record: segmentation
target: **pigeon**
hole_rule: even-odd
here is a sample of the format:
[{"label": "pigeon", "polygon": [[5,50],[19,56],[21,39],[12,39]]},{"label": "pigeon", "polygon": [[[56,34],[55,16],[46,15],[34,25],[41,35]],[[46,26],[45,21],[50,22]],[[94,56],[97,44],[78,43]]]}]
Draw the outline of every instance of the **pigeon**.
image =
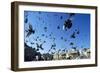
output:
[{"label": "pigeon", "polygon": [[31,24],[29,24],[29,29],[26,31],[28,32],[26,36],[27,37],[31,36],[30,35],[35,33],[35,29],[34,31]]},{"label": "pigeon", "polygon": [[74,13],[70,13],[69,15],[70,17],[68,18],[70,18],[76,14]]},{"label": "pigeon", "polygon": [[61,50],[64,52],[65,52],[65,49]]},{"label": "pigeon", "polygon": [[36,51],[39,51],[39,49],[36,49]]},{"label": "pigeon", "polygon": [[79,30],[75,29],[76,34],[79,34],[81,32]]},{"label": "pigeon", "polygon": [[53,50],[56,50],[56,48],[53,48]]},{"label": "pigeon", "polygon": [[41,48],[39,49],[43,50],[45,49],[41,46],[44,44],[40,44],[40,45],[37,43],[36,42],[37,48],[37,49]]},{"label": "pigeon", "polygon": [[37,12],[40,14],[41,14],[41,11]]},{"label": "pigeon", "polygon": [[34,40],[37,41],[37,39]]},{"label": "pigeon", "polygon": [[47,32],[47,27],[44,27],[45,32]]},{"label": "pigeon", "polygon": [[47,38],[48,38],[48,36],[44,36]]},{"label": "pigeon", "polygon": [[66,21],[65,22],[63,26],[63,29],[70,29],[72,26],[72,20],[69,19]]},{"label": "pigeon", "polygon": [[45,34],[42,34],[42,36],[45,36]]},{"label": "pigeon", "polygon": [[46,41],[43,41],[43,43],[46,43]]},{"label": "pigeon", "polygon": [[57,26],[57,29],[60,29],[60,26]]},{"label": "pigeon", "polygon": [[31,44],[34,44],[34,42],[31,42]]},{"label": "pigeon", "polygon": [[77,31],[77,35],[78,34],[81,32]]},{"label": "pigeon", "polygon": [[48,35],[51,36],[51,34]]},{"label": "pigeon", "polygon": [[52,50],[50,49],[47,51],[50,52]]},{"label": "pigeon", "polygon": [[40,44],[40,47],[43,51],[45,49],[41,46],[44,44]]},{"label": "pigeon", "polygon": [[50,49],[55,49],[56,50],[55,46],[56,48],[56,46],[55,42],[52,46],[51,44],[51,48],[47,51],[50,52],[52,50]]},{"label": "pigeon", "polygon": [[55,38],[53,38],[53,41],[55,41]]},{"label": "pigeon", "polygon": [[73,41],[72,43],[71,41],[70,45],[74,45]]},{"label": "pigeon", "polygon": [[64,39],[65,42],[68,40]]},{"label": "pigeon", "polygon": [[75,32],[73,32],[73,35],[72,33],[71,38],[75,38]]},{"label": "pigeon", "polygon": [[40,36],[37,36],[37,40],[39,37]]},{"label": "pigeon", "polygon": [[77,32],[77,29],[74,30]]},{"label": "pigeon", "polygon": [[41,39],[38,40],[41,41]]},{"label": "pigeon", "polygon": [[60,38],[63,40],[63,37]]},{"label": "pigeon", "polygon": [[56,45],[55,42],[52,46],[51,44],[51,49],[57,46]]},{"label": "pigeon", "polygon": [[61,16],[60,19],[63,19],[63,16]]},{"label": "pigeon", "polygon": [[54,52],[51,52],[51,54],[54,54]]},{"label": "pigeon", "polygon": [[62,50],[60,49],[57,51],[60,52]]},{"label": "pigeon", "polygon": [[76,47],[72,47],[72,48],[76,50]]},{"label": "pigeon", "polygon": [[26,24],[28,21],[28,19],[26,17],[24,21]]},{"label": "pigeon", "polygon": [[39,17],[39,20],[41,20],[41,17]]},{"label": "pigeon", "polygon": [[70,13],[69,16],[70,17],[66,20],[65,21],[63,26],[63,30],[64,28],[66,30],[71,28],[72,26],[72,17],[76,14],[74,13]]}]

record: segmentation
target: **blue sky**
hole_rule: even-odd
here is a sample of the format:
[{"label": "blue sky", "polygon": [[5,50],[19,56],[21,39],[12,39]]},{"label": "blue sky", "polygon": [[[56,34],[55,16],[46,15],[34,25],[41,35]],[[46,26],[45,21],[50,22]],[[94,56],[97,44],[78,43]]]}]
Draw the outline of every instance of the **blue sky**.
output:
[{"label": "blue sky", "polygon": [[[28,21],[27,23],[24,23],[25,28],[24,29],[24,30],[28,30],[29,24],[30,23],[35,31],[36,32],[28,37],[24,37],[24,39],[28,41],[27,44],[32,47],[35,47],[36,49],[36,44],[33,44],[32,46],[31,42],[38,43],[40,44],[44,42],[42,41],[46,41],[46,43],[44,43],[42,47],[44,48],[43,52],[41,49],[41,52],[45,53],[50,49],[51,45],[55,43],[56,44],[56,48],[55,46],[56,50],[62,49],[60,50],[62,50],[66,48],[67,50],[71,48],[72,46],[69,44],[72,42],[74,43],[73,47],[77,47],[77,49],[90,48],[90,14],[75,13],[75,15],[73,17],[72,23],[72,27],[66,31],[67,30],[63,30],[64,21],[68,19],[69,17],[69,13],[53,12],[47,12],[31,11],[24,11],[24,19],[26,19],[27,17]],[[72,32],[76,32],[76,30],[79,30],[79,34],[74,35],[77,37],[75,38],[71,38],[70,36],[74,33]],[[35,40],[38,35],[40,40],[41,38],[41,41],[37,40],[36,42]],[[43,29],[46,27],[47,29],[47,31]],[[57,28],[59,25],[60,29],[57,29]],[[55,40],[54,42],[52,38],[55,38]],[[48,35],[52,34],[52,36],[51,37]],[[43,33],[46,36],[42,36]],[[63,37],[63,40],[60,38]],[[27,34],[25,31],[25,35]],[[47,39],[46,37],[47,35]]]}]

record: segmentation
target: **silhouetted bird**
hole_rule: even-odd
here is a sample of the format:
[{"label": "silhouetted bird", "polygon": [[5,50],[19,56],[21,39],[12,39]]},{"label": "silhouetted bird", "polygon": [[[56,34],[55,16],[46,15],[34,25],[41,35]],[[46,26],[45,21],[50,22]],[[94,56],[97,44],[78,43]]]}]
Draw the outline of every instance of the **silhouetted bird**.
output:
[{"label": "silhouetted bird", "polygon": [[63,40],[63,37],[60,38]]},{"label": "silhouetted bird", "polygon": [[36,51],[39,51],[39,49],[36,49]]},{"label": "silhouetted bird", "polygon": [[46,41],[43,41],[43,43],[46,43]]},{"label": "silhouetted bird", "polygon": [[70,45],[74,45],[73,41],[72,43],[71,41]]},{"label": "silhouetted bird", "polygon": [[41,41],[41,39],[38,40]]},{"label": "silhouetted bird", "polygon": [[77,35],[78,34],[81,32],[77,31]]},{"label": "silhouetted bird", "polygon": [[73,35],[72,33],[71,38],[75,38],[75,32],[73,32]]},{"label": "silhouetted bird", "polygon": [[51,36],[51,34],[48,35]]},{"label": "silhouetted bird", "polygon": [[39,17],[39,21],[40,20],[43,18]]},{"label": "silhouetted bird", "polygon": [[64,28],[66,30],[71,28],[72,26],[72,18],[75,14],[76,13],[71,13],[70,12],[69,17],[65,22],[63,26],[63,30]]},{"label": "silhouetted bird", "polygon": [[36,37],[39,38],[39,36]]},{"label": "silhouetted bird", "polygon": [[48,51],[48,54],[51,50],[50,48]]},{"label": "silhouetted bird", "polygon": [[53,41],[55,41],[55,38],[53,38]]},{"label": "silhouetted bird", "polygon": [[37,41],[37,39],[34,40]]},{"label": "silhouetted bird", "polygon": [[28,42],[28,40],[25,41]]},{"label": "silhouetted bird", "polygon": [[57,26],[57,29],[60,29],[60,26]]},{"label": "silhouetted bird", "polygon": [[35,33],[35,29],[34,31],[31,24],[29,24],[29,28],[27,32],[28,32],[26,36],[26,37],[30,36],[30,35]]},{"label": "silhouetted bird", "polygon": [[63,19],[63,16],[61,16],[60,19]]},{"label": "silhouetted bird", "polygon": [[75,13],[70,13],[69,17],[70,16],[71,17],[75,15]]},{"label": "silhouetted bird", "polygon": [[54,54],[54,52],[51,52],[51,54]]},{"label": "silhouetted bird", "polygon": [[34,42],[31,42],[31,44],[34,44]]},{"label": "silhouetted bird", "polygon": [[44,36],[47,38],[48,38],[48,36]]},{"label": "silhouetted bird", "polygon": [[24,22],[27,23],[28,22],[28,18],[25,18]]},{"label": "silhouetted bird", "polygon": [[40,14],[41,14],[41,11],[37,12]]},{"label": "silhouetted bird", "polygon": [[72,20],[68,19],[67,22],[66,20],[63,26],[63,29],[67,29],[66,30],[71,28],[72,26]]},{"label": "silhouetted bird", "polygon": [[45,34],[42,34],[42,36],[45,36]]},{"label": "silhouetted bird", "polygon": [[57,51],[60,52],[62,50],[60,49]]},{"label": "silhouetted bird", "polygon": [[47,32],[47,27],[44,27],[45,32]]},{"label": "silhouetted bird", "polygon": [[41,48],[39,49],[43,50],[45,49],[41,46],[44,44],[40,44],[40,45],[37,43],[36,42],[37,48],[37,49]]},{"label": "silhouetted bird", "polygon": [[65,52],[65,49],[61,50],[64,52]]},{"label": "silhouetted bird", "polygon": [[76,50],[77,47],[71,47],[75,50]]},{"label": "silhouetted bird", "polygon": [[52,49],[56,47],[56,44],[54,42],[53,46],[52,44],[50,49]]},{"label": "silhouetted bird", "polygon": [[53,48],[53,50],[56,50],[56,48]]},{"label": "silhouetted bird", "polygon": [[77,32],[77,29],[74,30]]},{"label": "silhouetted bird", "polygon": [[68,40],[64,39],[65,42]]}]

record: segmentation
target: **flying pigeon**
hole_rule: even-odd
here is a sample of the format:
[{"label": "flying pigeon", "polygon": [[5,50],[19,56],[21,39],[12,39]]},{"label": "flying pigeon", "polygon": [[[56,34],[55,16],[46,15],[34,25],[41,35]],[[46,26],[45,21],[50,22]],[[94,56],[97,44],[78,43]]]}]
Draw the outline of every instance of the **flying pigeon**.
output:
[{"label": "flying pigeon", "polygon": [[63,40],[63,37],[60,38]]},{"label": "flying pigeon", "polygon": [[41,48],[39,49],[43,50],[45,49],[41,46],[44,44],[40,44],[40,45],[37,43],[36,42],[37,48],[37,49]]},{"label": "flying pigeon", "polygon": [[26,36],[26,37],[30,36],[30,35],[35,33],[35,29],[34,31],[31,24],[29,24],[29,29],[26,31],[28,32]]},{"label": "flying pigeon", "polygon": [[40,14],[41,14],[41,11],[37,12]]},{"label": "flying pigeon", "polygon": [[65,42],[68,40],[64,39]]},{"label": "flying pigeon", "polygon": [[57,46],[56,45],[55,42],[52,46],[51,44],[51,49]]},{"label": "flying pigeon", "polygon": [[71,41],[70,45],[74,45],[73,41],[72,43]]},{"label": "flying pigeon", "polygon": [[28,19],[26,17],[24,21],[26,24],[28,21]]},{"label": "flying pigeon", "polygon": [[31,42],[31,44],[34,44],[34,42]]},{"label": "flying pigeon", "polygon": [[76,13],[71,13],[70,12],[69,17],[66,21],[65,19],[65,22],[63,26],[63,30],[64,28],[66,30],[71,28],[72,26],[72,18],[75,14]]},{"label": "flying pigeon", "polygon": [[57,29],[60,29],[60,26],[57,26]]},{"label": "flying pigeon", "polygon": [[68,19],[67,22],[66,20],[63,26],[63,29],[67,29],[66,30],[71,28],[72,26],[72,20]]},{"label": "flying pigeon", "polygon": [[76,47],[72,47],[72,48],[76,50]]},{"label": "flying pigeon", "polygon": [[42,34],[42,36],[45,36],[45,34]]},{"label": "flying pigeon", "polygon": [[63,19],[62,15],[60,18],[61,19]]},{"label": "flying pigeon", "polygon": [[43,43],[46,43],[46,41],[43,41]]},{"label": "flying pigeon", "polygon": [[71,38],[75,38],[75,32],[73,32],[73,35],[72,33]]},{"label": "flying pigeon", "polygon": [[47,32],[47,27],[44,27],[44,31]]},{"label": "flying pigeon", "polygon": [[69,15],[69,19],[70,18],[76,14],[74,13],[70,13]]},{"label": "flying pigeon", "polygon": [[78,34],[81,32],[77,31],[77,35]]}]

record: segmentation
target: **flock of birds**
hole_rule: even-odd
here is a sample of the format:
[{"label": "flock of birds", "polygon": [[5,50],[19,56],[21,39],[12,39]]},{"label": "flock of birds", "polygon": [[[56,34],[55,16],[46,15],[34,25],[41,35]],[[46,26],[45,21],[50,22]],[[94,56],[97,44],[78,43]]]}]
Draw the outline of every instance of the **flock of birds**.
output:
[{"label": "flock of birds", "polygon": [[[56,43],[55,42],[56,38],[55,37],[51,37],[53,36],[53,32],[51,32],[48,36],[44,33],[41,34],[41,36],[37,36],[35,39],[35,41],[41,41],[42,43],[41,44],[32,42],[30,42],[32,46],[33,45],[35,44],[36,46],[37,51],[41,50],[39,49],[44,50],[43,45],[43,44],[47,42],[46,40],[42,41],[42,39],[40,37],[42,36],[43,37],[52,39],[54,43],[53,43],[48,51],[48,54],[52,49],[55,50],[56,50]],[[63,25],[63,27],[60,27],[58,24],[57,29],[60,30],[58,29],[62,29],[66,31],[67,31],[72,28],[73,24],[73,21],[72,23],[73,19],[72,19],[75,15],[75,13],[69,13],[69,15],[68,19],[66,19]],[[35,34],[36,33],[37,33],[35,29],[33,29],[32,24],[27,22],[30,21],[28,19],[28,15],[26,15],[25,18],[24,22],[26,22],[24,23],[29,25],[29,27],[27,31],[25,28],[25,33],[27,33],[25,37],[29,38],[28,37]],[[81,34],[80,33],[79,29],[75,29],[75,30],[70,36],[71,39],[75,39],[77,36],[77,35]],[[74,45],[74,42],[69,42],[69,45],[72,46],[73,50],[74,49],[78,48],[72,45]],[[46,32],[48,31],[48,27],[44,26],[46,27],[43,28],[45,33]],[[65,41],[66,43],[67,39],[66,39],[62,36],[60,39]],[[60,49],[57,51],[62,51],[60,50],[65,51],[66,49],[66,48],[64,49]],[[61,16],[60,19],[63,19],[63,16]],[[29,42],[30,41],[26,41],[25,43]],[[41,12],[37,12],[40,14],[41,14]],[[41,18],[38,19],[41,20]],[[44,21],[43,20],[43,22],[44,22]]]}]

